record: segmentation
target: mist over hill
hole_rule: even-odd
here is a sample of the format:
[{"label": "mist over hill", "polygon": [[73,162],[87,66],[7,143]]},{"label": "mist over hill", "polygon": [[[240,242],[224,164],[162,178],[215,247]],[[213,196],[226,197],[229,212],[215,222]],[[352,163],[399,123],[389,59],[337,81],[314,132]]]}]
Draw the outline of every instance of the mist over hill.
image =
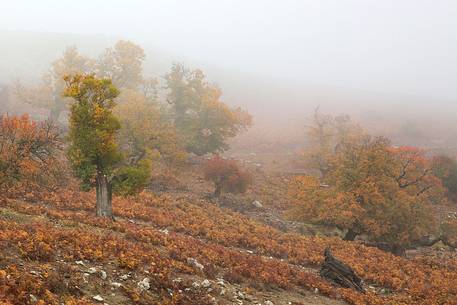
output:
[{"label": "mist over hill", "polygon": [[[202,61],[180,56],[177,52],[164,50],[152,44],[144,44],[146,59],[144,67],[145,75],[160,77],[166,73],[173,62],[181,62],[192,68],[201,68],[207,75],[209,80],[222,88],[224,101],[231,105],[241,106],[254,115],[254,128],[244,136],[265,140],[266,137],[281,138],[284,130],[288,130],[287,134],[301,135],[306,121],[318,105],[323,112],[335,114],[347,113],[368,128],[372,133],[391,137],[393,141],[402,144],[411,144],[433,146],[456,146],[452,132],[455,128],[454,118],[457,113],[457,103],[441,98],[430,98],[379,92],[364,91],[325,85],[320,85],[304,81],[300,82],[287,81],[282,78],[273,79],[243,72],[242,68],[234,66],[230,68],[212,65]],[[37,82],[43,73],[47,71],[51,62],[60,56],[67,46],[77,46],[81,53],[95,58],[106,48],[113,45],[117,40],[129,38],[98,35],[85,35],[15,31],[0,31],[0,44],[3,52],[0,61],[0,82],[7,84],[19,79],[29,83]]]}]

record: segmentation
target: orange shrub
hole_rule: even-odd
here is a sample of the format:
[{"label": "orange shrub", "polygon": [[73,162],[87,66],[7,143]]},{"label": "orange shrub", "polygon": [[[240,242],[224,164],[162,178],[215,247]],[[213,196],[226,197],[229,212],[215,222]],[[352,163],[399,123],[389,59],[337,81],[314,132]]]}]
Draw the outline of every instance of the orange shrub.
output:
[{"label": "orange shrub", "polygon": [[16,116],[3,115],[0,119],[0,187],[11,184],[24,178],[36,178],[44,171],[48,171],[54,167],[50,165],[54,159],[54,151],[57,147],[58,143],[58,138],[53,125],[47,122],[39,123],[32,121],[28,115]]}]

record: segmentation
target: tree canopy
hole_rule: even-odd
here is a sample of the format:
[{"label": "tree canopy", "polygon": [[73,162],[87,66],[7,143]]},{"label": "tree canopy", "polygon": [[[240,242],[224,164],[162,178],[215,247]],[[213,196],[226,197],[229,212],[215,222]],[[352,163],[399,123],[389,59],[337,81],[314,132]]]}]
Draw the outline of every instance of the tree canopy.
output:
[{"label": "tree canopy", "polygon": [[443,201],[445,192],[440,180],[431,172],[431,161],[422,150],[410,147],[393,147],[387,139],[365,136],[362,140],[345,142],[340,142],[335,152],[326,159],[329,165],[327,174],[321,179],[310,176],[297,177],[291,184],[289,192],[295,203],[292,214],[297,219],[305,219],[318,223],[336,226],[347,231],[346,238],[351,239],[360,234],[367,234],[372,240],[386,242],[392,245],[408,246],[411,242],[436,232],[437,224],[432,212],[432,205]]},{"label": "tree canopy", "polygon": [[167,98],[168,102],[172,108],[174,125],[182,142],[187,151],[200,155],[224,151],[228,148],[227,139],[235,136],[240,132],[251,125],[252,119],[248,113],[239,108],[232,109],[220,100],[222,93],[219,88],[208,83],[202,71],[198,70],[188,70],[183,65],[175,64],[165,78],[169,92]]}]

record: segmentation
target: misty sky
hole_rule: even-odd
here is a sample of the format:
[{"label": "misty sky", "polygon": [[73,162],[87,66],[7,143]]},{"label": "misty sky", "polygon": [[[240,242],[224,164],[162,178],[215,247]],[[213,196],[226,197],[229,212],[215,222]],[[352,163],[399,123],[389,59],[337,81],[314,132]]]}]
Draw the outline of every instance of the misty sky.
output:
[{"label": "misty sky", "polygon": [[111,0],[28,0],[0,0],[0,29],[84,34],[100,34],[130,39],[144,45],[153,46],[163,51],[190,59],[197,63],[245,72],[265,78],[294,82],[300,84],[326,85],[389,93],[397,93],[457,100],[457,1],[435,0],[424,1],[418,0],[283,0],[279,1],[257,0],[180,0],[119,1]]}]

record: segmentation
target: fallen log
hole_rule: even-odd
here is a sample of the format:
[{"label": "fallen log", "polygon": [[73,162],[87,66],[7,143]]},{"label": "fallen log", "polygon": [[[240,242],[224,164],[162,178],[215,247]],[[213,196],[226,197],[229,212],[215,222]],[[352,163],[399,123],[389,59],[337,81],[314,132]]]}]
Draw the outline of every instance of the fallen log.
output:
[{"label": "fallen log", "polygon": [[351,288],[356,290],[360,292],[366,292],[362,285],[362,280],[355,273],[351,267],[340,261],[335,258],[331,253],[330,248],[325,248],[324,255],[325,259],[321,267],[320,271],[320,275],[330,281],[345,288]]}]

